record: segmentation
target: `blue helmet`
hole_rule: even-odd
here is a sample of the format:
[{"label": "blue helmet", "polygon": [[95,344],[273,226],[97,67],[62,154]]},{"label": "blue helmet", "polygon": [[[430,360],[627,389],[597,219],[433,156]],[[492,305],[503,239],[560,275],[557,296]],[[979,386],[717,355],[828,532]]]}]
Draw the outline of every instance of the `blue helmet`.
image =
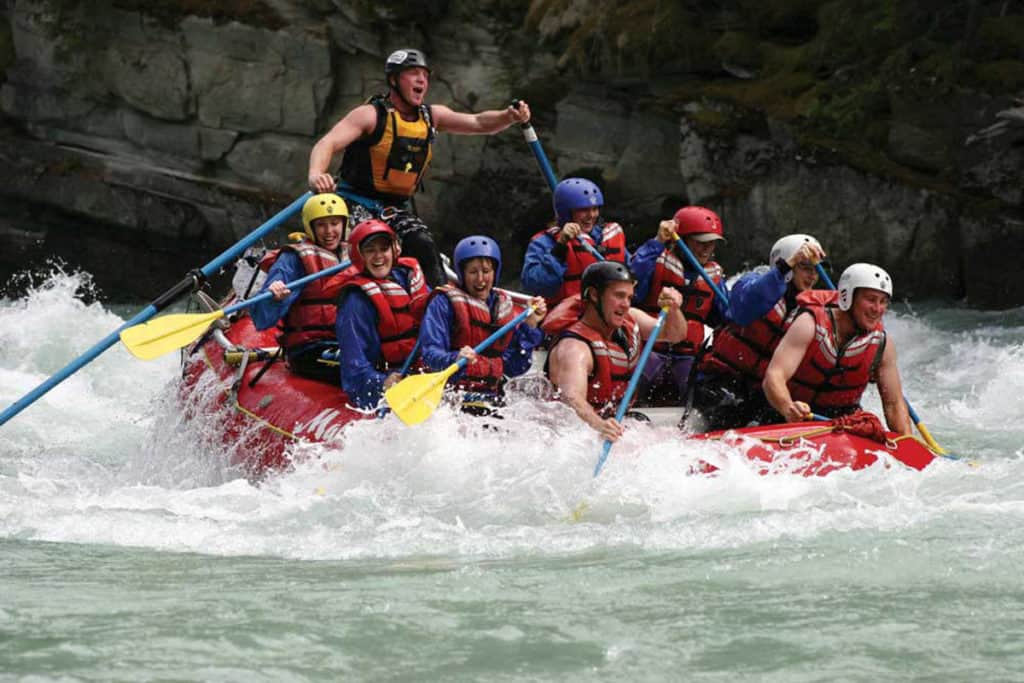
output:
[{"label": "blue helmet", "polygon": [[495,263],[495,285],[499,282],[502,264],[500,248],[496,241],[489,237],[481,235],[474,235],[462,239],[457,245],[453,253],[455,268],[460,286],[464,285],[463,263],[471,259],[481,257],[492,259]]},{"label": "blue helmet", "polygon": [[600,189],[595,183],[583,178],[567,178],[558,183],[554,192],[554,207],[559,225],[563,225],[571,220],[573,210],[596,206],[601,207],[604,203],[603,196]]}]

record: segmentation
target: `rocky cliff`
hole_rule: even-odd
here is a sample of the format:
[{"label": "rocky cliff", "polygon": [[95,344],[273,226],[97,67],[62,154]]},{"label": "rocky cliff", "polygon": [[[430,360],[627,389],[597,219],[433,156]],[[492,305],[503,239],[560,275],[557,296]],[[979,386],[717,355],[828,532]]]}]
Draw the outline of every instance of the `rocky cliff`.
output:
[{"label": "rocky cliff", "polygon": [[[699,3],[589,0],[440,0],[419,4],[333,0],[9,0],[0,19],[0,158],[0,275],[55,254],[92,271],[109,297],[153,296],[190,268],[204,263],[303,192],[311,143],[349,109],[383,87],[382,61],[393,48],[409,45],[425,48],[436,70],[429,99],[468,111],[502,107],[514,96],[530,100],[536,127],[559,175],[586,175],[605,188],[605,215],[623,222],[635,243],[653,234],[657,221],[685,203],[705,204],[722,214],[730,241],[718,254],[729,269],[763,261],[772,242],[787,231],[811,231],[825,244],[838,268],[862,259],[890,268],[900,296],[964,299],[973,306],[1004,307],[1024,304],[1024,283],[1010,275],[1024,244],[1024,103],[1015,100],[1024,90],[1024,6],[1010,0],[915,3],[892,0],[737,0],[701,10]],[[461,235],[483,231],[501,237],[513,274],[529,236],[550,217],[550,197],[517,130],[490,137],[442,135],[432,169],[416,204],[448,250]]]}]

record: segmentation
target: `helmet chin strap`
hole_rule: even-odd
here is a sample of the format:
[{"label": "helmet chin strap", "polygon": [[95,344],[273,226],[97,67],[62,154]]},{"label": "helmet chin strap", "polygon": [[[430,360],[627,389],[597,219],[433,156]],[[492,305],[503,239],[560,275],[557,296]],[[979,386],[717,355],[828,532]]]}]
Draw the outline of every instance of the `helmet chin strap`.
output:
[{"label": "helmet chin strap", "polygon": [[[399,99],[407,106],[414,111],[418,108],[406,98],[397,84],[397,73],[393,84],[389,78],[388,84],[390,90],[398,95]],[[399,75],[402,72],[398,72]]]}]

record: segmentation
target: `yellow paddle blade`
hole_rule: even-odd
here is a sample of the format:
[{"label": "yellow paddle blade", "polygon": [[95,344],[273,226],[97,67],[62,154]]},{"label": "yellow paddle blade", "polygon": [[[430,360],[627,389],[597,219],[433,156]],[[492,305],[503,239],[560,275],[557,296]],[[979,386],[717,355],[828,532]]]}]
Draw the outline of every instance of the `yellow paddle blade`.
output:
[{"label": "yellow paddle blade", "polygon": [[453,364],[444,370],[445,371],[409,376],[393,386],[385,392],[385,400],[393,412],[406,424],[411,426],[421,423],[431,415],[440,403],[446,382],[459,368],[457,364]]},{"label": "yellow paddle blade", "polygon": [[132,354],[141,360],[151,360],[187,345],[201,336],[213,322],[223,317],[223,309],[209,313],[201,314],[175,314],[159,317],[148,322],[125,329],[120,334],[121,341]]}]

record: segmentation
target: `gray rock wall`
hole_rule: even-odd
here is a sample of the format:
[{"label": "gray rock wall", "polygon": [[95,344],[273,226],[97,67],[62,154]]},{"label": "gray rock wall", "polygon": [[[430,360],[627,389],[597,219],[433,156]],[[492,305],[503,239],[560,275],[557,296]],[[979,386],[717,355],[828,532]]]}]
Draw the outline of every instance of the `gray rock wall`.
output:
[{"label": "gray rock wall", "polygon": [[[504,106],[514,96],[529,96],[546,150],[560,174],[585,173],[601,182],[607,199],[606,216],[622,222],[634,243],[652,236],[658,221],[685,203],[704,204],[722,213],[730,243],[719,251],[727,269],[762,262],[775,238],[790,231],[814,232],[825,244],[838,268],[859,260],[874,261],[893,271],[899,296],[962,298],[973,305],[1000,307],[1024,304],[1024,286],[1002,276],[1024,244],[1021,170],[1024,166],[1024,128],[1011,121],[999,135],[964,143],[1014,102],[989,98],[972,108],[963,97],[937,121],[908,106],[906,120],[890,126],[883,152],[906,176],[853,163],[836,151],[796,142],[799,131],[755,112],[745,124],[726,131],[706,126],[707,116],[733,116],[733,105],[704,99],[662,101],[655,73],[650,83],[585,81],[566,75],[564,60],[525,26],[522,12],[457,2],[428,6],[429,32],[421,15],[385,6],[366,9],[344,2],[280,0],[269,4],[281,20],[271,23],[196,16],[155,16],[96,2],[13,0],[0,16],[1,195],[5,206],[29,206],[30,225],[15,210],[0,218],[0,275],[23,266],[87,225],[92,243],[106,241],[152,265],[153,278],[119,277],[118,290],[146,297],[166,272],[166,283],[222,251],[304,190],[308,153],[315,139],[352,107],[383,87],[381,67],[385,54],[402,44],[422,45],[436,68],[430,99],[468,112]],[[449,250],[461,235],[485,231],[504,239],[508,275],[515,276],[526,240],[550,215],[550,196],[517,129],[491,137],[442,135],[417,207]],[[101,278],[118,264],[104,264],[102,249],[91,249],[78,260]],[[568,3],[559,21],[578,22],[579,3]],[[940,170],[955,183],[926,181]],[[954,146],[935,142],[957,136]]]}]

